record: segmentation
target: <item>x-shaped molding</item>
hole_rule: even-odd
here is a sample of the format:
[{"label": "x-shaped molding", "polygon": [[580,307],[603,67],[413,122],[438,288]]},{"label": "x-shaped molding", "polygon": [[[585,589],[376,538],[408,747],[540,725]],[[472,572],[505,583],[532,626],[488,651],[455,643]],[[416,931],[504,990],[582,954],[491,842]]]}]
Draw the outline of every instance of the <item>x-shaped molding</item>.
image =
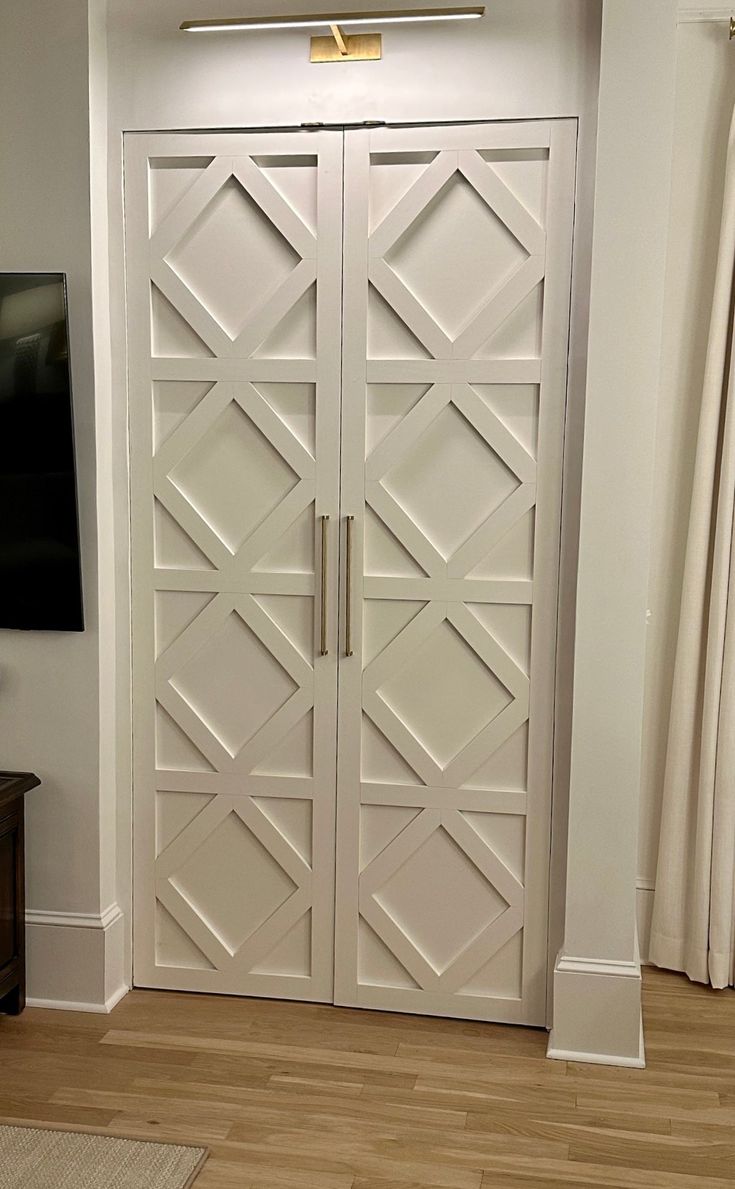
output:
[{"label": "x-shaped molding", "polygon": [[[463,603],[429,602],[367,667],[363,674],[363,705],[366,713],[426,785],[453,788],[460,788],[490,755],[525,722],[529,714],[529,680],[515,662]],[[380,694],[381,687],[409,664],[414,654],[445,621],[449,622],[495,677],[505,686],[512,700],[443,767]]]},{"label": "x-shaped molding", "polygon": [[[398,316],[435,359],[471,358],[540,282],[545,274],[546,237],[543,229],[476,150],[447,150],[438,153],[432,162],[386,216],[372,234],[369,241],[369,279]],[[440,327],[418,298],[404,283],[385,259],[399,240],[453,176],[460,173],[527,252],[527,257],[513,273],[498,284],[478,311],[471,315],[454,340]]]},{"label": "x-shaped molding", "polygon": [[[220,795],[213,798],[164,850],[155,862],[155,889],[157,898],[217,970],[249,971],[267,956],[278,942],[309,909],[312,897],[312,871],[304,860],[249,797]],[[230,813],[234,813],[279,865],[295,886],[270,916],[233,952],[217,934],[216,925],[205,920],[176,883],[176,875]]]},{"label": "x-shaped molding", "polygon": [[[524,887],[457,809],[424,809],[369,864],[359,877],[359,912],[422,990],[455,993],[523,927]],[[379,901],[380,891],[438,829],[443,829],[474,864],[487,881],[506,901],[507,907],[462,949],[456,958],[442,971],[436,969]]]},{"label": "x-shaped molding", "polygon": [[[217,594],[155,662],[156,699],[217,771],[250,772],[261,763],[287,733],[294,727],[313,705],[313,670],[283,632],[250,594]],[[293,680],[297,687],[284,703],[233,755],[175,687],[172,681],[178,671],[202,649],[234,611],[251,629],[272,656]]]},{"label": "x-shaped molding", "polygon": [[[204,555],[222,572],[242,572],[251,569],[315,498],[315,463],[312,457],[252,384],[218,382],[211,388],[160,448],[154,460],[154,494]],[[197,445],[231,402],[235,402],[294,472],[295,484],[279,503],[246,538],[234,554],[171,479],[171,472]]]},{"label": "x-shaped molding", "polygon": [[[316,238],[294,210],[273,186],[250,157],[235,158],[219,156],[214,158],[172,210],[163,220],[150,239],[150,275],[152,281],[213,353],[219,357],[252,355],[309,287],[316,280],[317,254]],[[169,262],[169,258],[186,234],[231,177],[235,179],[301,259],[287,276],[268,293],[261,304],[233,339],[188,287]]]},{"label": "x-shaped molding", "polygon": [[[531,456],[470,385],[435,384],[371,453],[365,466],[365,490],[367,502],[429,577],[465,578],[470,570],[486,557],[494,546],[536,502],[536,464]],[[400,463],[445,408],[451,403],[518,479],[518,486],[482,523],[447,561],[381,482],[393,467]]]}]

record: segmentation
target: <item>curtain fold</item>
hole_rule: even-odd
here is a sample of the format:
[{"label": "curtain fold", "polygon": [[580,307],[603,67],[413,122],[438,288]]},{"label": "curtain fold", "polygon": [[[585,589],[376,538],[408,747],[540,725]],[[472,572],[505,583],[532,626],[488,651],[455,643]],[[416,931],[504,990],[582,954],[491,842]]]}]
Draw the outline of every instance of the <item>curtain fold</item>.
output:
[{"label": "curtain fold", "polygon": [[734,370],[735,181],[735,115],[730,133],[722,227],[698,439],[667,750],[661,829],[649,960],[660,966],[685,972],[690,978],[720,988],[735,984],[735,375]]}]

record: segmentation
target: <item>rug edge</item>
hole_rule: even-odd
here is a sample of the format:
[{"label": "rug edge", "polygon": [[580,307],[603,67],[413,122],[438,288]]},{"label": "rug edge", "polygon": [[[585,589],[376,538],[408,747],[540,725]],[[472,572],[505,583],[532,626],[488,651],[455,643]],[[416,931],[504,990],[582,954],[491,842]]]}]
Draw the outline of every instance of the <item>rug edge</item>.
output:
[{"label": "rug edge", "polygon": [[182,1188],[189,1189],[201,1171],[210,1154],[209,1146],[198,1143],[186,1143],[179,1140],[153,1138],[149,1136],[112,1133],[83,1125],[37,1121],[0,1116],[0,1127],[14,1127],[22,1129],[47,1131],[91,1136],[104,1139],[119,1140],[135,1143],[149,1143],[153,1145],[174,1146],[200,1152],[200,1157],[194,1170]]}]

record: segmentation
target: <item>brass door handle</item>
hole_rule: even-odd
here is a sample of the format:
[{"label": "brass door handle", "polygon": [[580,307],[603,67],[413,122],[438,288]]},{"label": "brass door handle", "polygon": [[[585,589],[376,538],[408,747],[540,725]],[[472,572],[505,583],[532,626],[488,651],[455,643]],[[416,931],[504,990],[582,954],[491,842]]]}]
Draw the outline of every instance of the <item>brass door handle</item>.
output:
[{"label": "brass door handle", "polygon": [[320,655],[323,657],[328,655],[327,639],[328,617],[327,592],[328,584],[328,528],[329,516],[325,515],[321,517],[321,596]]},{"label": "brass door handle", "polygon": [[346,558],[345,567],[346,571],[345,618],[345,653],[346,657],[354,656],[352,644],[352,571],[353,549],[353,536],[354,516],[346,516]]}]

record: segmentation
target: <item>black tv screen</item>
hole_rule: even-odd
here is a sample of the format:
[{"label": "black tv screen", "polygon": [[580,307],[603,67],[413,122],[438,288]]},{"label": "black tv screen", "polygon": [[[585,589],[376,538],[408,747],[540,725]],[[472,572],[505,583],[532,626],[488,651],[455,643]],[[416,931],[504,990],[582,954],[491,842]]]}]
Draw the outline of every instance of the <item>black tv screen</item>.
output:
[{"label": "black tv screen", "polygon": [[65,281],[64,274],[0,273],[0,628],[83,631],[83,613]]}]

